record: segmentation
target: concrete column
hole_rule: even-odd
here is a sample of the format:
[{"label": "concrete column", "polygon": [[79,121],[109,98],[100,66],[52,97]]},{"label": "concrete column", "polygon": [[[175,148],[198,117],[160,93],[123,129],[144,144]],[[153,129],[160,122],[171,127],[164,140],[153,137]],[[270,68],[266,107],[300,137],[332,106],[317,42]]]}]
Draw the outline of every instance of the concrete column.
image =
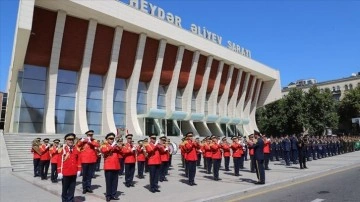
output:
[{"label": "concrete column", "polygon": [[169,85],[168,84],[168,89],[166,95],[166,103],[167,101],[166,107],[167,117],[171,116],[171,114],[174,110],[175,112],[175,103],[177,88],[179,76],[181,68],[184,51],[184,47],[179,45],[177,53],[176,62],[173,73],[172,79]]},{"label": "concrete column", "polygon": [[249,84],[250,74],[251,73],[246,73],[244,81],[244,84],[242,89],[238,89],[241,91],[239,92],[243,92],[236,106],[235,116],[237,117],[244,118],[244,114],[243,111],[244,107],[245,99],[247,92],[247,88]]},{"label": "concrete column", "polygon": [[229,67],[229,71],[227,77],[225,88],[221,98],[220,97],[219,106],[219,115],[222,116],[227,116],[227,110],[228,100],[229,92],[232,78],[233,68],[234,70],[234,65],[232,65]]},{"label": "concrete column", "polygon": [[256,119],[255,114],[256,116],[257,102],[259,97],[261,86],[262,80],[258,79],[257,84],[256,93],[254,99],[251,104],[250,109],[250,116],[249,114],[250,121],[249,123],[251,127],[251,131],[255,130],[254,129],[258,130],[257,123],[256,124]]},{"label": "concrete column", "polygon": [[205,71],[203,77],[202,84],[198,92],[198,94],[196,100],[196,112],[199,113],[204,113],[205,110],[206,94],[208,83],[210,73],[211,69],[212,62],[213,60],[213,56],[208,56],[207,60],[206,65]]},{"label": "concrete column", "polygon": [[208,103],[208,114],[211,115],[217,115],[216,108],[218,104],[217,101],[219,89],[220,84],[223,70],[224,62],[220,60],[217,72],[217,76],[215,81],[214,86],[209,98]]},{"label": "concrete column", "polygon": [[160,42],[158,50],[157,58],[155,68],[153,74],[153,76],[150,82],[147,95],[147,108],[148,112],[152,107],[153,109],[157,108],[157,101],[159,85],[163,63],[164,55],[166,46],[166,42],[167,43],[165,39],[161,39]]},{"label": "concrete column", "polygon": [[250,109],[252,97],[254,92],[255,84],[257,80],[256,77],[254,77],[251,84],[249,94],[249,99],[246,101],[245,99],[245,103],[243,111],[244,118],[248,119],[249,121],[249,123],[248,124],[244,124],[244,131],[246,135],[251,134],[252,132],[250,124],[250,117],[249,119],[250,113]]},{"label": "concrete column", "polygon": [[243,70],[241,68],[238,72],[238,73],[235,85],[234,91],[229,103],[228,108],[228,116],[234,118],[236,117],[236,105],[238,97],[238,96],[241,80]]},{"label": "concrete column", "polygon": [[50,60],[50,65],[48,69],[47,80],[47,92],[45,100],[44,119],[43,125],[44,129],[44,133],[53,134],[56,132],[55,127],[55,114],[56,92],[57,80],[60,55],[62,42],[64,29],[66,18],[66,14],[63,10],[58,11],[54,35]]},{"label": "concrete column", "polygon": [[135,62],[132,74],[129,80],[128,81],[128,87],[126,93],[127,100],[126,105],[126,116],[127,114],[126,122],[126,126],[129,132],[133,134],[138,136],[142,136],[143,135],[141,130],[137,116],[137,107],[136,109],[137,101],[137,95],[140,76],[141,69],[143,58],[146,40],[147,36],[143,33],[141,33],[139,37],[137,48],[136,56],[135,58]]},{"label": "concrete column", "polygon": [[107,73],[105,77],[105,80],[103,92],[102,118],[102,134],[106,134],[110,132],[116,132],[116,127],[114,119],[113,107],[113,103],[114,91],[118,61],[119,54],[121,41],[123,32],[123,28],[119,27],[116,27],[115,30],[112,49],[111,56],[110,65]]},{"label": "concrete column", "polygon": [[89,22],[84,54],[78,82],[76,98],[75,107],[74,132],[78,134],[84,134],[88,129],[87,117],[86,112],[87,94],[88,84],[90,69],[92,54],[96,31],[97,23],[96,21],[91,19]]},{"label": "concrete column", "polygon": [[182,111],[186,112],[189,114],[191,114],[191,106],[193,90],[196,73],[197,69],[200,52],[199,51],[195,51],[193,55],[192,64],[191,68],[190,73],[187,84],[184,90],[182,98]]}]

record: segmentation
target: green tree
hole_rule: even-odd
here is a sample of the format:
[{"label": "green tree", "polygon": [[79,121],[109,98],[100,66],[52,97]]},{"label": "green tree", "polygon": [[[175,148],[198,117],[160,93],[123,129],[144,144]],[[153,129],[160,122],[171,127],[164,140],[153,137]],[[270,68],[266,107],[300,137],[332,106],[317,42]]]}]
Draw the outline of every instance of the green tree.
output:
[{"label": "green tree", "polygon": [[351,119],[353,118],[360,117],[360,87],[356,88],[345,92],[345,96],[344,97],[341,101],[338,108],[338,112],[340,117],[340,123],[339,128],[347,132],[347,133],[351,131],[351,126],[352,124]]},{"label": "green tree", "polygon": [[332,94],[328,88],[322,93],[316,86],[312,86],[309,90],[305,95],[305,114],[307,117],[307,121],[306,125],[310,133],[320,135],[324,132],[326,128],[337,128],[338,124],[338,116],[336,112],[335,104],[335,100],[333,99]]},{"label": "green tree", "polygon": [[286,95],[284,99],[283,110],[285,113],[285,120],[286,120],[283,125],[284,131],[287,134],[297,134],[303,132],[307,122],[307,118],[305,115],[305,111],[304,106],[305,100],[303,91],[300,89],[294,88],[289,91],[288,95]]},{"label": "green tree", "polygon": [[276,101],[258,109],[256,112],[256,117],[258,126],[260,130],[263,133],[270,135],[276,136],[284,132],[282,127],[283,125],[284,119],[285,121],[283,114],[282,105],[283,99]]}]

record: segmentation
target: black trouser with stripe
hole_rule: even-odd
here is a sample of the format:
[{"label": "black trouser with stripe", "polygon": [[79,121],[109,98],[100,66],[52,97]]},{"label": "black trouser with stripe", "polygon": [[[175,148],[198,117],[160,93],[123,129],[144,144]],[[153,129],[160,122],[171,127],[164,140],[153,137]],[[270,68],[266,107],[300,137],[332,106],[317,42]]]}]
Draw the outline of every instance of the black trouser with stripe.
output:
[{"label": "black trouser with stripe", "polygon": [[156,164],[158,165],[148,165],[149,169],[150,181],[150,187],[153,191],[153,189],[158,189],[159,174],[160,168],[160,164]]},{"label": "black trouser with stripe", "polygon": [[219,179],[219,172],[221,161],[221,159],[212,159],[213,163],[213,173],[214,179]]},{"label": "black trouser with stripe", "polygon": [[126,185],[131,185],[133,182],[133,180],[135,172],[135,163],[125,163],[125,181]]},{"label": "black trouser with stripe", "polygon": [[186,161],[186,165],[188,166],[186,166],[188,170],[188,175],[189,183],[194,183],[194,180],[196,172],[196,161]]},{"label": "black trouser with stripe", "polygon": [[230,157],[224,157],[225,161],[225,170],[227,171],[231,170],[229,169]]},{"label": "black trouser with stripe", "polygon": [[138,171],[138,177],[144,177],[144,173],[145,161],[138,161],[137,163],[138,169],[137,167]]},{"label": "black trouser with stripe", "polygon": [[47,179],[48,169],[50,164],[50,160],[40,160],[40,165],[39,163],[40,171],[41,179]]},{"label": "black trouser with stripe", "polygon": [[239,175],[240,163],[240,159],[242,158],[238,157],[233,157],[234,169],[234,173],[236,176]]},{"label": "black trouser with stripe", "polygon": [[57,163],[51,163],[51,180],[52,182],[56,182],[57,180],[57,175],[58,177],[57,170]]},{"label": "black trouser with stripe", "polygon": [[207,165],[207,173],[210,174],[211,173],[212,165],[212,158],[210,157],[206,157]]},{"label": "black trouser with stripe", "polygon": [[265,175],[264,164],[264,160],[255,160],[256,164],[255,168],[256,170],[257,177],[259,181],[260,182],[265,183]]},{"label": "black trouser with stripe", "polygon": [[83,190],[91,190],[91,186],[92,178],[94,173],[96,163],[82,163],[82,186]]},{"label": "black trouser with stripe", "polygon": [[119,170],[105,170],[104,173],[105,173],[106,189],[106,197],[115,197],[117,192],[118,184],[118,176]]},{"label": "black trouser with stripe", "polygon": [[62,183],[62,193],[61,198],[62,196],[62,202],[74,202],[74,195],[76,184],[76,180],[77,176],[75,175],[71,176],[63,176]]},{"label": "black trouser with stripe", "polygon": [[34,177],[39,176],[40,176],[40,165],[39,167],[40,163],[40,158],[35,158],[37,159],[33,159],[34,171]]}]

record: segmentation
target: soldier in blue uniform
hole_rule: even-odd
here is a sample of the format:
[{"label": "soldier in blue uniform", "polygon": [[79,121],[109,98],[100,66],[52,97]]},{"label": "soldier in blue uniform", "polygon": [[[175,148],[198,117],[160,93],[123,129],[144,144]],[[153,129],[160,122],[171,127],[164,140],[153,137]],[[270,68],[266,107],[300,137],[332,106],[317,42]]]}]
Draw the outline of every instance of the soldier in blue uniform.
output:
[{"label": "soldier in blue uniform", "polygon": [[282,143],[283,143],[284,157],[284,161],[285,159],[286,166],[290,166],[290,157],[291,143],[288,137],[288,135],[285,135],[285,136]]},{"label": "soldier in blue uniform", "polygon": [[254,130],[254,136],[256,140],[256,142],[253,147],[254,148],[254,152],[255,166],[257,176],[258,180],[259,181],[254,184],[265,184],[265,179],[264,160],[264,143],[262,139],[259,131]]},{"label": "soldier in blue uniform", "polygon": [[292,160],[294,164],[297,164],[298,154],[298,141],[296,136],[294,135],[296,134],[294,134],[291,139],[291,147],[292,153],[291,151],[292,155]]}]

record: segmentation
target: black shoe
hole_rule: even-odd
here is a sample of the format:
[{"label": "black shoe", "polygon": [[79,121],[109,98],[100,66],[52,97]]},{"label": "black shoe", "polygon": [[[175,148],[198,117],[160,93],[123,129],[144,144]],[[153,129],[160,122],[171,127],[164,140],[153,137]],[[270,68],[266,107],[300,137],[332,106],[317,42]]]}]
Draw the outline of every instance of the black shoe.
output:
[{"label": "black shoe", "polygon": [[264,182],[257,182],[253,184],[259,185],[262,185],[266,183]]},{"label": "black shoe", "polygon": [[125,186],[129,188],[130,186],[130,184],[125,184]]},{"label": "black shoe", "polygon": [[81,193],[86,194],[87,190],[83,190],[83,192]]},{"label": "black shoe", "polygon": [[307,169],[309,168],[305,166],[304,168]]},{"label": "black shoe", "polygon": [[118,197],[112,197],[109,199],[114,200],[120,200],[120,198]]},{"label": "black shoe", "polygon": [[134,187],[134,183],[131,183],[130,186],[133,187]]},{"label": "black shoe", "polygon": [[192,182],[188,184],[190,184],[190,186],[194,186],[198,185],[194,182]]},{"label": "black shoe", "polygon": [[159,179],[160,182],[163,182],[163,179]]},{"label": "black shoe", "polygon": [[90,189],[85,190],[90,193],[92,193],[94,192]]},{"label": "black shoe", "polygon": [[155,189],[151,188],[153,189],[150,189],[150,192],[155,193],[156,192]]},{"label": "black shoe", "polygon": [[110,197],[106,197],[106,201],[108,202],[112,199]]},{"label": "black shoe", "polygon": [[241,176],[239,174],[235,174],[235,176]]},{"label": "black shoe", "polygon": [[302,167],[300,167],[300,169],[305,169]]},{"label": "black shoe", "polygon": [[168,181],[168,179],[166,177],[162,180],[164,181]]},{"label": "black shoe", "polygon": [[272,170],[269,168],[265,168],[265,170]]},{"label": "black shoe", "polygon": [[155,189],[156,192],[162,192],[158,189]]}]

